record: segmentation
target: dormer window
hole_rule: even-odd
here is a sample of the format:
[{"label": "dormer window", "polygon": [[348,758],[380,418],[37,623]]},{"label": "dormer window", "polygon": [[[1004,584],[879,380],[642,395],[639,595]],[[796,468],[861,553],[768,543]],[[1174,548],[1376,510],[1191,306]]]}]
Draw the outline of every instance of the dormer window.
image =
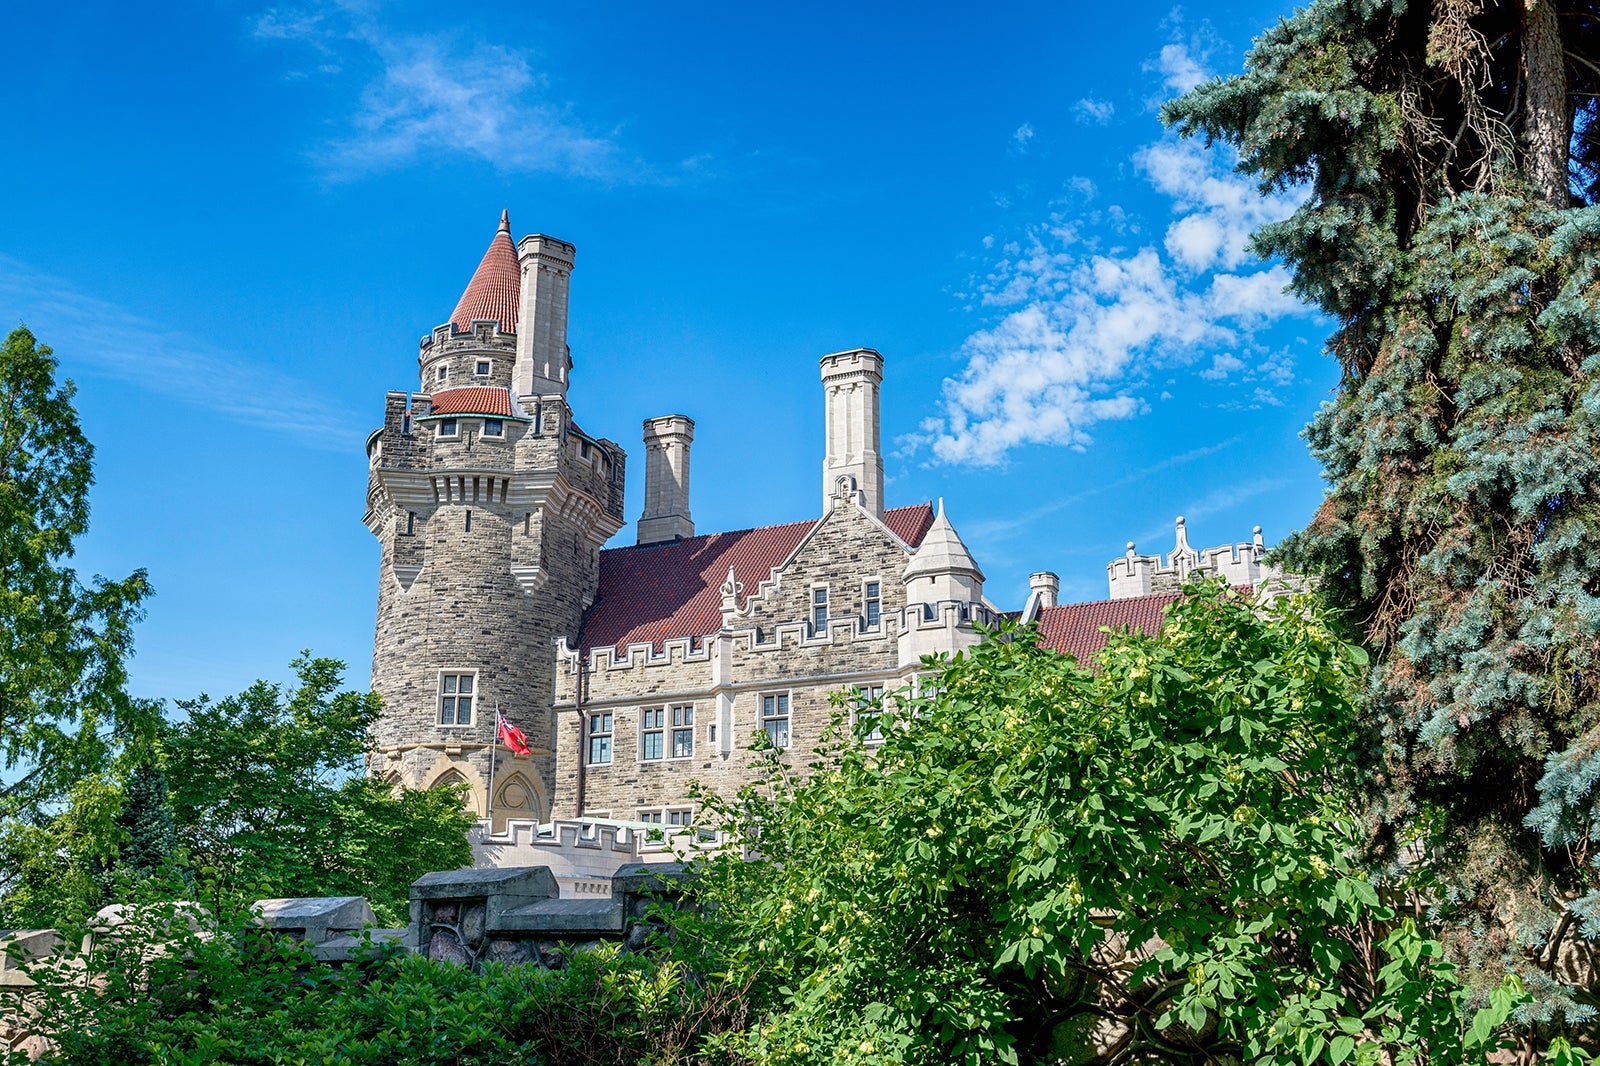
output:
[{"label": "dormer window", "polygon": [[446,381],[448,377],[449,369],[447,365],[441,365],[437,367],[436,376],[436,380],[440,382]]},{"label": "dormer window", "polygon": [[442,419],[438,424],[438,435],[443,438],[455,438],[459,436],[459,423],[455,418]]},{"label": "dormer window", "polygon": [[475,366],[475,375],[480,376],[488,376],[491,372],[492,366],[492,362],[488,360],[478,360]]},{"label": "dormer window", "polygon": [[503,437],[504,433],[504,424],[502,419],[498,418],[486,418],[484,423],[483,434],[484,437]]}]

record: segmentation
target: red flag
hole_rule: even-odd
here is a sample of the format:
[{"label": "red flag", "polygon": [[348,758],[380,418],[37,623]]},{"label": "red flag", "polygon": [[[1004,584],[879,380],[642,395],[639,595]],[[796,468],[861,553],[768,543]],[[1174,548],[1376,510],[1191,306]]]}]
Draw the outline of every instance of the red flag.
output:
[{"label": "red flag", "polygon": [[531,755],[532,751],[522,731],[510,723],[502,716],[497,715],[498,725],[498,735],[501,741],[517,755]]}]

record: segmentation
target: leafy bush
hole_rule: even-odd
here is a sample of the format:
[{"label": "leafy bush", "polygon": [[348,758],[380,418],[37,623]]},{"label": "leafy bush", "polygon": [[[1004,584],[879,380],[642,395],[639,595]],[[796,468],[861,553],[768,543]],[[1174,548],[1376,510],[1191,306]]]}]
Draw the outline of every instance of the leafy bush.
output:
[{"label": "leafy bush", "polygon": [[[730,804],[702,797],[761,860],[714,859],[698,892],[708,915],[685,941],[702,969],[749,975],[759,1023],[723,1043],[759,1063],[1048,1062],[1094,1039],[1131,1050],[1141,1041],[1265,1062],[1482,1062],[1520,996],[1512,985],[1475,1019],[1436,944],[1393,916],[1349,858],[1357,839],[1342,775],[1343,746],[1363,654],[1335,637],[1313,603],[1296,599],[1265,609],[1210,586],[1174,606],[1160,637],[1114,635],[1094,673],[1035,645],[1031,630],[1012,629],[936,669],[929,698],[901,693],[880,719],[840,733],[802,780],[772,751],[765,781]],[[876,723],[886,739],[874,749],[859,742]]]},{"label": "leafy bush", "polygon": [[40,984],[28,998],[29,1026],[47,1035],[53,1046],[43,1063],[77,1066],[192,1066],[220,1063],[235,1066],[394,1066],[636,1063],[655,1066],[692,1061],[691,1049],[705,1032],[738,1024],[742,1018],[738,990],[693,980],[681,962],[620,952],[614,944],[574,953],[564,970],[489,965],[480,973],[377,947],[343,969],[316,962],[299,944],[272,937],[242,921],[220,930],[193,911],[168,903],[134,908],[120,928],[93,936],[84,966],[31,967]]}]

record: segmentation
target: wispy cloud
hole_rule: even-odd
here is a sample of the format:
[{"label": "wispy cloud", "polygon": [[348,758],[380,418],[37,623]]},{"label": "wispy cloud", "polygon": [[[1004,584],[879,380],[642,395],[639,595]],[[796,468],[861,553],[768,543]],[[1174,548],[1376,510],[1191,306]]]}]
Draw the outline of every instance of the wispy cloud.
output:
[{"label": "wispy cloud", "polygon": [[1240,442],[1243,438],[1236,436],[1226,440],[1189,450],[1157,462],[1139,467],[1118,478],[1096,483],[1093,487],[1058,499],[1013,516],[982,518],[962,524],[965,534],[976,543],[1002,541],[1025,532],[1035,531],[1043,519],[1096,496],[1142,482],[1167,471],[1216,454]]},{"label": "wispy cloud", "polygon": [[314,388],[179,331],[166,328],[9,257],[0,254],[0,304],[9,316],[26,323],[42,341],[54,348],[65,366],[103,374],[175,401],[211,410],[239,423],[286,433],[315,448],[344,452],[359,443],[361,429],[342,411],[317,399]]},{"label": "wispy cloud", "polygon": [[[1250,252],[1249,235],[1263,224],[1289,216],[1300,200],[1294,193],[1260,196],[1253,182],[1233,171],[1231,155],[1168,135],[1136,152],[1132,163],[1167,204],[1171,217],[1159,245],[1102,250],[1089,225],[1123,239],[1136,235],[1126,213],[1114,205],[1080,218],[1056,213],[1000,247],[1000,254],[969,295],[970,306],[1000,310],[1002,317],[973,332],[962,345],[963,368],[944,381],[939,409],[914,432],[899,439],[903,454],[923,453],[936,463],[990,466],[1002,463],[1013,448],[1039,444],[1087,448],[1096,423],[1136,417],[1150,409],[1143,390],[1155,368],[1207,362],[1200,376],[1213,380],[1262,380],[1254,404],[1276,403],[1269,386],[1292,380],[1292,361],[1285,352],[1265,355],[1254,334],[1287,316],[1310,313],[1286,291],[1290,274],[1279,264],[1263,264]],[[1158,61],[1167,85],[1199,79],[1204,72],[1185,45],[1173,45]]]},{"label": "wispy cloud", "polygon": [[[593,179],[627,181],[647,179],[649,169],[623,152],[614,130],[597,130],[579,118],[571,104],[556,100],[531,54],[456,33],[394,34],[374,14],[355,4],[317,3],[304,8],[270,9],[253,19],[252,31],[259,40],[302,43],[315,53],[318,72],[336,76],[360,69],[368,76],[339,132],[311,153],[332,181],[350,180],[429,158],[466,155],[509,171],[557,173]],[[308,71],[297,69],[290,74],[304,77]]]},{"label": "wispy cloud", "polygon": [[[1182,512],[1187,527],[1192,531],[1197,523],[1231,510],[1241,504],[1283,489],[1295,483],[1288,477],[1264,477],[1242,483],[1231,483],[1214,489],[1210,492],[1188,502]],[[1172,524],[1143,530],[1135,539],[1136,544],[1160,543],[1174,536]]]},{"label": "wispy cloud", "polygon": [[1115,114],[1115,107],[1111,102],[1091,97],[1079,99],[1072,109],[1075,119],[1082,124],[1097,125],[1107,125]]},{"label": "wispy cloud", "polygon": [[1011,138],[1013,147],[1016,151],[1025,151],[1035,135],[1035,131],[1030,123],[1025,122],[1016,129]]},{"label": "wispy cloud", "polygon": [[1212,75],[1205,65],[1205,57],[1194,55],[1191,44],[1176,42],[1163,46],[1155,63],[1155,67],[1162,77],[1164,87],[1176,95],[1184,93],[1208,80]]}]

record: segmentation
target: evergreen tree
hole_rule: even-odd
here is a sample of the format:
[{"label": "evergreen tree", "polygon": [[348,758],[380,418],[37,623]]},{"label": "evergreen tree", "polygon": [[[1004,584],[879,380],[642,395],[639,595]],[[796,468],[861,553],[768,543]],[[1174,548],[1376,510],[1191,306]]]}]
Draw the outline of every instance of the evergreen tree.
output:
[{"label": "evergreen tree", "polygon": [[1430,896],[1453,925],[1452,946],[1485,982],[1513,969],[1538,996],[1537,1021],[1576,1023],[1594,1016],[1573,986],[1594,976],[1571,966],[1575,938],[1600,938],[1600,654],[1600,189],[1600,6],[1590,0],[1320,0],[1258,38],[1241,75],[1208,83],[1168,106],[1164,117],[1182,132],[1229,143],[1265,190],[1305,184],[1310,196],[1293,216],[1256,234],[1256,249],[1290,264],[1294,290],[1337,322],[1327,347],[1343,368],[1339,391],[1307,430],[1330,487],[1318,515],[1282,551],[1286,562],[1324,577],[1323,587],[1362,627],[1376,658],[1365,699],[1373,840],[1402,870],[1426,855],[1446,886]]},{"label": "evergreen tree", "polygon": [[166,774],[157,764],[145,763],[133,768],[124,787],[124,801],[115,821],[125,836],[118,850],[117,869],[135,878],[147,878],[175,868],[177,857],[176,832]]}]

